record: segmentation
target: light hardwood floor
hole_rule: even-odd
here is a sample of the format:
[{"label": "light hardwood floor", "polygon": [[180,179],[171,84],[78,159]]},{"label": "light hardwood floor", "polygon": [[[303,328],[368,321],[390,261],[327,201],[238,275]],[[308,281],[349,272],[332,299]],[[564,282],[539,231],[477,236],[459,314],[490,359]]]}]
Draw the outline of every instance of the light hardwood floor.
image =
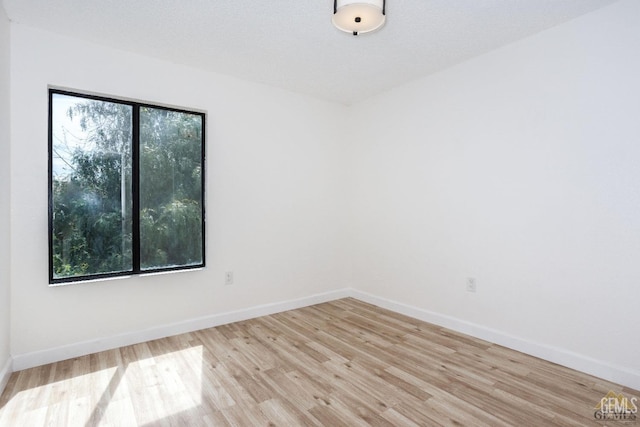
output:
[{"label": "light hardwood floor", "polygon": [[640,397],[640,392],[495,345],[351,299],[346,299],[94,354],[14,373],[0,399],[0,426],[153,426],[157,425],[186,426],[294,426],[298,425],[325,426],[415,426],[457,425],[492,426],[601,426],[594,418],[595,406],[611,390],[629,397]]}]

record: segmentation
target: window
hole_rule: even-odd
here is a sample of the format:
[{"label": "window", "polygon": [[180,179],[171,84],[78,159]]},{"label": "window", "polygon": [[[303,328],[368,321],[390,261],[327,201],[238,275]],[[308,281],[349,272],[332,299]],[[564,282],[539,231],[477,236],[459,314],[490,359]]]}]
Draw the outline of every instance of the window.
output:
[{"label": "window", "polygon": [[205,263],[204,168],[205,115],[202,113],[49,89],[49,283],[54,284],[107,277],[204,267]]}]

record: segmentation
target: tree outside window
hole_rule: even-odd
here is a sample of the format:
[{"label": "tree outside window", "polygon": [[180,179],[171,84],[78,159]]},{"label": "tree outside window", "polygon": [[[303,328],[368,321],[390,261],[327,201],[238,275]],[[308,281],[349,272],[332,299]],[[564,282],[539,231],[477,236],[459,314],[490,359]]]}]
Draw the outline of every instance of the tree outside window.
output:
[{"label": "tree outside window", "polygon": [[122,275],[200,267],[204,266],[204,114],[200,113],[77,94],[64,91],[50,90],[50,134],[49,138],[50,184],[49,192],[50,254],[50,284]]}]

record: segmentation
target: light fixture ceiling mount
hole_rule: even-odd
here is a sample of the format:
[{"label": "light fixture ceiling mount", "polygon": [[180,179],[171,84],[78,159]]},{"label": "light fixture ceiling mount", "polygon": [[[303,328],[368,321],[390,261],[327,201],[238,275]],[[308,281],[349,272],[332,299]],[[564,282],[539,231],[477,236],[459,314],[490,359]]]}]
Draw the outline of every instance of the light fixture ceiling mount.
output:
[{"label": "light fixture ceiling mount", "polygon": [[386,20],[386,0],[334,0],[334,12],[332,20],[333,24],[339,29],[346,32],[351,33],[355,36],[364,33],[371,32],[377,30],[383,26]]}]

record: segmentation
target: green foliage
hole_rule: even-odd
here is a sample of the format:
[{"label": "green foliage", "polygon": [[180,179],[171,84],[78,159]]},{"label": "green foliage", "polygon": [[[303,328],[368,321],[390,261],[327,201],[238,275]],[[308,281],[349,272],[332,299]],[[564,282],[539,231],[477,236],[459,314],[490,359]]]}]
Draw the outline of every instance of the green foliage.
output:
[{"label": "green foliage", "polygon": [[201,208],[198,202],[191,200],[175,201],[161,207],[159,211],[144,208],[141,213],[141,268],[146,269],[174,265],[189,265],[202,263],[202,253],[201,249],[202,233],[200,217]]},{"label": "green foliage", "polygon": [[[54,277],[59,278],[132,270],[132,230],[131,161],[132,109],[128,105],[79,99],[78,103],[68,109],[67,118],[77,123],[87,137],[68,152],[72,153],[65,161],[70,171],[67,175],[53,178],[53,259]],[[141,269],[148,269],[182,265],[202,263],[201,146],[202,129],[200,116],[161,109],[140,107],[140,243]]]},{"label": "green foliage", "polygon": [[141,209],[140,232],[141,268],[146,269],[168,266],[197,264],[202,262],[201,175],[201,121],[199,116],[161,109],[141,108],[140,115],[140,203]]}]

